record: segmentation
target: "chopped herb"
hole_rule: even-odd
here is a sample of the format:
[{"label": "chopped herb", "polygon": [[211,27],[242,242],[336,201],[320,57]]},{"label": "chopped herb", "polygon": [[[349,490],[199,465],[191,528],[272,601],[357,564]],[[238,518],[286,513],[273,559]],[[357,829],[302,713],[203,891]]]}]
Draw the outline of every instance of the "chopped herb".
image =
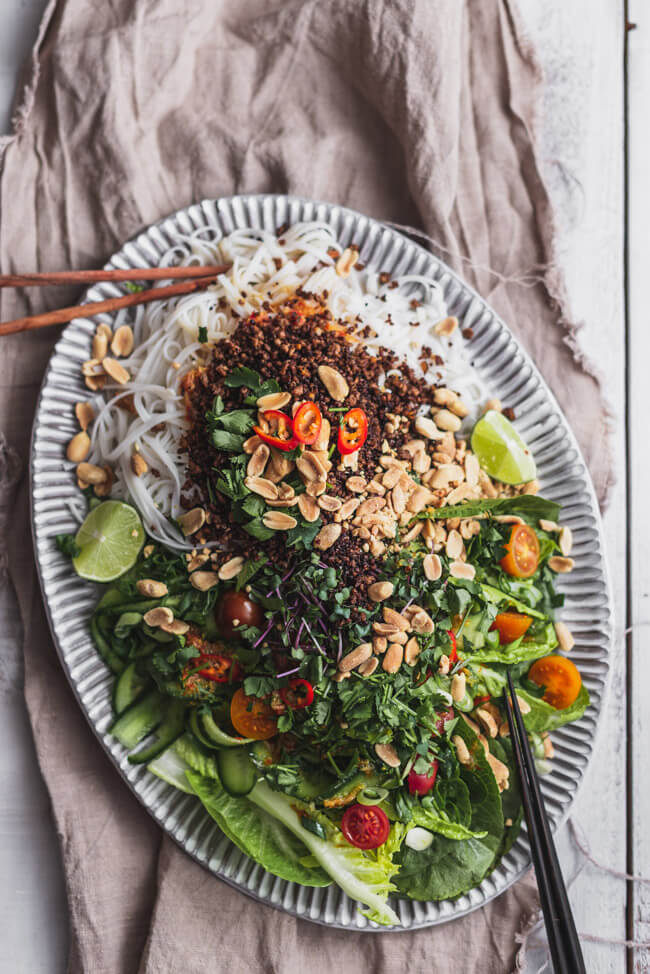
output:
[{"label": "chopped herb", "polygon": [[58,549],[65,555],[71,558],[77,557],[81,552],[81,550],[75,541],[75,536],[72,534],[59,534],[55,536],[55,542]]}]

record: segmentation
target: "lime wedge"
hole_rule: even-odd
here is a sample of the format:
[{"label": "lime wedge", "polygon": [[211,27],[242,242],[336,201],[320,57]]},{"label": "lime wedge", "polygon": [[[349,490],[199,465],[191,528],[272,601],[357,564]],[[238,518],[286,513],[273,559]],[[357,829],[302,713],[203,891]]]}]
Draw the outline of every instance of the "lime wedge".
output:
[{"label": "lime wedge", "polygon": [[75,541],[81,552],[73,560],[74,568],[81,577],[96,582],[109,582],[124,574],[135,562],[144,541],[145,534],[139,515],[133,507],[120,501],[109,500],[100,504],[89,513],[76,534]]},{"label": "lime wedge", "polygon": [[490,409],[475,425],[471,437],[471,446],[482,468],[493,478],[507,484],[520,484],[534,479],[536,475],[536,466],[529,448],[509,420],[500,413]]}]

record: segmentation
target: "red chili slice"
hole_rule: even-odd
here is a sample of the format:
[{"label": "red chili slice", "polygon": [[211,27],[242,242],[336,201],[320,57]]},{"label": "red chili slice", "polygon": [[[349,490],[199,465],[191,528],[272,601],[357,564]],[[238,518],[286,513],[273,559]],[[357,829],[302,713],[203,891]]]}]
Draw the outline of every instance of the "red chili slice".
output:
[{"label": "red chili slice", "polygon": [[356,452],[363,444],[366,440],[368,433],[368,423],[366,415],[363,409],[357,407],[350,410],[343,417],[339,426],[337,447],[340,454],[345,455]]},{"label": "red chili slice", "polygon": [[231,657],[220,654],[210,654],[208,655],[202,655],[190,661],[191,668],[196,668],[205,664],[204,668],[198,670],[198,675],[207,679],[220,683],[225,683],[237,681],[241,678],[242,671],[237,661],[233,661]]},{"label": "red chili slice", "polygon": [[452,647],[449,657],[450,662],[453,666],[458,660],[457,641],[455,634],[452,630],[448,630],[447,633],[451,641]]},{"label": "red chili slice", "polygon": [[307,680],[300,678],[294,678],[289,681],[288,687],[281,688],[279,692],[283,702],[292,709],[302,709],[310,705],[314,699],[314,691],[313,687]]},{"label": "red chili slice", "polygon": [[293,421],[289,416],[279,410],[267,410],[262,413],[262,419],[269,425],[269,432],[265,431],[261,426],[253,426],[254,431],[262,441],[279,450],[288,451],[294,449],[299,442],[294,433]]},{"label": "red chili slice", "polygon": [[476,696],[473,701],[474,707],[480,707],[484,703],[489,702],[492,698],[488,695],[483,695],[481,696]]},{"label": "red chili slice", "polygon": [[377,848],[385,843],[390,831],[390,824],[386,813],[378,806],[355,804],[346,809],[341,822],[341,829],[346,840],[358,848],[365,850]]},{"label": "red chili slice", "polygon": [[306,445],[312,445],[317,441],[322,427],[322,416],[319,408],[313,401],[308,401],[301,404],[293,419],[293,429],[296,439],[300,442]]}]

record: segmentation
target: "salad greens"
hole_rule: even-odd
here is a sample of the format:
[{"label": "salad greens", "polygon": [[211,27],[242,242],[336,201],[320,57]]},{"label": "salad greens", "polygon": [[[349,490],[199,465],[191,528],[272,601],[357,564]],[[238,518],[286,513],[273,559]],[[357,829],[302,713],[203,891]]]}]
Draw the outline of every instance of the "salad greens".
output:
[{"label": "salad greens", "polygon": [[414,852],[405,846],[396,882],[400,889],[414,899],[435,900],[457,897],[479,883],[492,869],[498,857],[504,836],[504,816],[501,799],[495,778],[488,764],[482,747],[475,733],[461,719],[455,731],[466,741],[473,762],[469,768],[459,766],[460,782],[465,785],[468,798],[464,808],[466,827],[474,831],[473,837],[459,836],[464,841],[458,841],[450,834],[435,833],[433,843],[423,852]]},{"label": "salad greens", "polygon": [[[584,686],[571,706],[558,710],[542,698],[545,689],[528,678],[530,664],[557,648],[552,609],[558,603],[547,561],[557,549],[554,539],[539,530],[541,561],[532,578],[516,580],[499,567],[510,527],[487,518],[467,547],[477,575],[471,580],[448,577],[432,584],[423,570],[424,546],[417,540],[385,557],[382,576],[392,581],[392,595],[380,605],[353,605],[336,569],[322,562],[316,552],[297,547],[281,569],[263,553],[248,558],[236,578],[202,592],[191,586],[184,558],[156,544],[146,546],[135,566],[106,590],[92,618],[92,630],[99,650],[116,674],[116,732],[135,745],[141,730],[156,735],[143,752],[152,771],[176,787],[196,795],[224,833],[246,854],[276,875],[311,887],[335,883],[364,905],[371,920],[388,925],[398,921],[386,898],[393,892],[419,899],[457,898],[481,881],[515,840],[522,815],[508,737],[489,735],[478,713],[487,708],[500,727],[506,719],[500,705],[509,669],[521,700],[530,708],[523,718],[542,754],[543,734],[581,716],[590,700]],[[369,641],[389,610],[414,604],[436,621],[432,632],[417,633],[418,657],[413,667],[403,667],[388,679],[381,668],[365,677],[353,670],[348,680],[332,679],[348,648]],[[378,809],[389,824],[379,848],[357,848],[346,838],[344,818],[349,808]],[[246,740],[233,724],[236,692],[260,704],[276,727],[272,740]],[[254,624],[239,626],[235,644],[222,641],[220,606],[227,592],[262,608]],[[186,632],[175,634],[146,623],[147,612],[164,605],[190,625]],[[495,622],[502,612],[529,620],[526,631],[504,643]],[[155,600],[139,594],[138,581],[145,578],[164,582],[168,594]],[[229,668],[223,683],[206,676],[205,662],[225,659]],[[411,848],[404,839],[415,826],[432,836],[427,848]],[[465,680],[463,697],[451,696],[452,681],[461,671]],[[485,751],[506,770],[501,790]],[[306,685],[313,697],[302,707],[296,685]],[[397,762],[387,763],[378,757],[387,746]],[[462,760],[459,741],[466,746],[470,760]],[[420,791],[411,788],[410,781],[426,782]],[[435,787],[425,787],[434,767]]]}]

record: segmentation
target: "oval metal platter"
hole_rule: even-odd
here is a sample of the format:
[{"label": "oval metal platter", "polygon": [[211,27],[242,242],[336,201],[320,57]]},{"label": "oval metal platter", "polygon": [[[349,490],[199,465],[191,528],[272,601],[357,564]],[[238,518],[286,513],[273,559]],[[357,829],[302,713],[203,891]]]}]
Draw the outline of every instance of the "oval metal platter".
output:
[{"label": "oval metal platter", "polygon": [[[576,441],[558,405],[535,366],[497,314],[447,266],[411,240],[383,224],[344,207],[284,196],[264,195],[207,200],[179,211],[141,233],[112,257],[108,267],[152,266],[171,245],[187,251],[187,235],[196,231],[229,233],[236,228],[261,228],[274,232],[281,225],[317,219],[330,224],[341,244],[359,244],[364,265],[396,275],[412,273],[430,276],[442,286],[450,314],[472,329],[471,357],[492,393],[516,410],[516,425],[533,450],[543,495],[562,504],[562,521],[572,527],[576,570],[558,581],[566,599],[561,615],[577,638],[573,654],[591,696],[591,705],[581,721],[553,734],[556,756],[542,786],[552,824],[555,829],[568,813],[589,762],[607,680],[612,615],[599,512],[590,478]],[[80,375],[80,364],[90,357],[91,339],[98,321],[111,319],[105,315],[71,322],[57,343],[44,378],[33,429],[31,464],[32,521],[36,560],[49,623],[61,663],[89,723],[121,776],[155,820],[189,855],[222,880],[266,904],[308,920],[340,928],[376,932],[383,930],[362,917],[358,905],[335,886],[316,890],[278,879],[243,855],[222,833],[197,801],[157,779],[143,767],[128,764],[126,751],[106,732],[111,722],[111,676],[95,650],[87,623],[98,597],[98,588],[76,576],[68,560],[57,551],[53,535],[76,528],[70,507],[78,493],[71,465],[65,462],[65,446],[77,429],[73,404],[88,395]],[[487,879],[456,901],[422,902],[392,897],[403,930],[424,927],[455,919],[485,904],[512,884],[531,865],[525,826],[517,842]],[[88,289],[83,301],[95,301],[122,293],[109,283]]]}]

